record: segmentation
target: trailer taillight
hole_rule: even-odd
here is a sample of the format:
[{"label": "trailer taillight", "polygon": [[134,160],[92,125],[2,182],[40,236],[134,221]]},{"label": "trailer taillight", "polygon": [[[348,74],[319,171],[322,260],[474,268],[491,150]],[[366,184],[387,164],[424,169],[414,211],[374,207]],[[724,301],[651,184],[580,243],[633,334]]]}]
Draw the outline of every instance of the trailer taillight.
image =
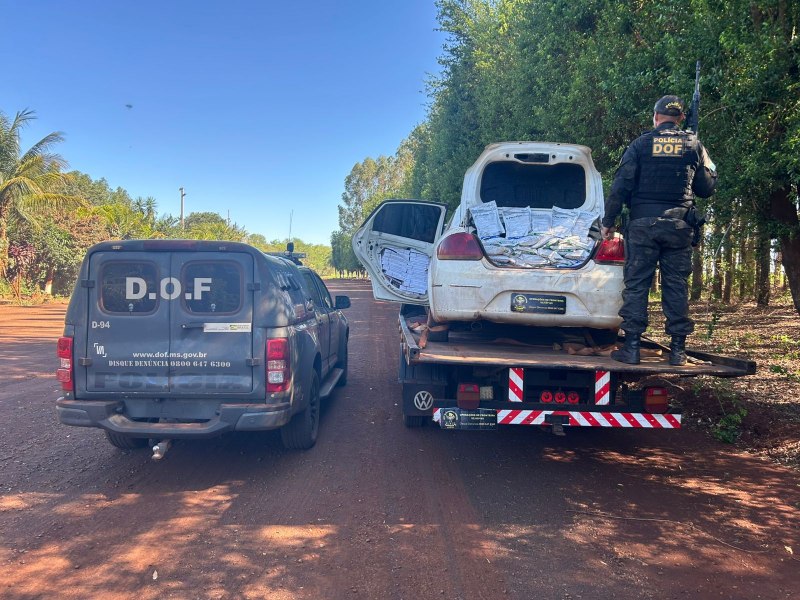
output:
[{"label": "trailer taillight", "polygon": [[59,337],[57,344],[57,356],[60,361],[59,367],[56,371],[56,377],[64,391],[74,391],[73,362],[73,337]]},{"label": "trailer taillight", "polygon": [[283,392],[288,390],[291,378],[291,367],[288,338],[276,338],[272,339],[268,339],[266,351],[267,357],[267,392]]},{"label": "trailer taillight", "polygon": [[543,403],[551,403],[553,400],[553,395],[551,391],[547,390],[543,390],[540,395],[540,401]]},{"label": "trailer taillight", "polygon": [[437,257],[441,260],[481,260],[484,255],[477,238],[473,234],[465,232],[459,232],[446,237],[439,246],[437,250]]},{"label": "trailer taillight", "polygon": [[669,408],[669,397],[666,388],[660,387],[649,387],[644,389],[645,407],[645,411],[649,413],[654,413],[663,414],[667,412]]},{"label": "trailer taillight", "polygon": [[570,404],[578,404],[580,401],[580,397],[577,391],[570,391],[567,395],[567,402]]},{"label": "trailer taillight", "polygon": [[601,241],[594,261],[601,263],[621,263],[625,260],[623,239],[619,238],[614,238]]},{"label": "trailer taillight", "polygon": [[566,394],[562,391],[557,391],[555,394],[554,398],[556,403],[562,404],[566,402]]}]

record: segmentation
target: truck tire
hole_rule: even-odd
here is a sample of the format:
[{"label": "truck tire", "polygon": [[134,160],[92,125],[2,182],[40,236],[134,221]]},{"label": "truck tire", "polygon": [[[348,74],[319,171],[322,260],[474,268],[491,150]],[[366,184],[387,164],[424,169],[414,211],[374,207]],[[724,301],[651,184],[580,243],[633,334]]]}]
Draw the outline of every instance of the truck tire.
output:
[{"label": "truck tire", "polygon": [[141,438],[133,437],[105,430],[105,433],[108,440],[114,447],[124,450],[130,450],[143,448],[148,445],[148,438]]},{"label": "truck tire", "polygon": [[320,410],[319,377],[314,370],[310,391],[308,406],[301,412],[293,416],[289,422],[281,428],[282,442],[287,449],[309,449],[314,446],[317,438],[319,424]]},{"label": "truck tire", "polygon": [[339,379],[336,385],[338,386],[342,386],[346,385],[348,376],[348,344],[346,339],[344,346],[344,351],[335,367],[342,369],[342,374]]}]

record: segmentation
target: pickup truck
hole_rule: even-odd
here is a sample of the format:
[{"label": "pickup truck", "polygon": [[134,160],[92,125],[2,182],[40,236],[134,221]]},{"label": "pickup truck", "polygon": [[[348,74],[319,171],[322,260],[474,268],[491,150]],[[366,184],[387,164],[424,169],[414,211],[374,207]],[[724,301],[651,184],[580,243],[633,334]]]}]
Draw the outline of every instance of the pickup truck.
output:
[{"label": "pickup truck", "polygon": [[155,458],[162,456],[173,439],[206,438],[232,431],[280,430],[286,447],[304,449],[314,446],[318,432],[321,400],[347,381],[349,325],[341,310],[351,305],[348,296],[332,297],[317,274],[288,257],[269,256],[243,243],[184,240],[133,240],[99,243],[88,250],[66,313],[64,333],[56,345],[60,364],[56,374],[64,394],[55,402],[59,420],[66,425],[102,428],[111,444],[123,450],[153,445]]},{"label": "pickup truck", "polygon": [[648,377],[657,374],[739,376],[756,372],[754,362],[689,351],[690,363],[672,368],[655,343],[647,344],[641,365],[625,365],[607,356],[618,338],[625,249],[620,236],[603,241],[598,223],[604,209],[602,183],[586,146],[541,142],[506,142],[489,145],[465,174],[460,203],[448,220],[444,204],[414,200],[390,200],[378,206],[353,237],[353,250],[370,275],[375,299],[401,303],[399,379],[403,387],[403,422],[412,428],[432,419],[445,428],[492,429],[500,425],[545,425],[562,434],[564,426],[678,428],[682,419],[663,386],[647,386]]}]

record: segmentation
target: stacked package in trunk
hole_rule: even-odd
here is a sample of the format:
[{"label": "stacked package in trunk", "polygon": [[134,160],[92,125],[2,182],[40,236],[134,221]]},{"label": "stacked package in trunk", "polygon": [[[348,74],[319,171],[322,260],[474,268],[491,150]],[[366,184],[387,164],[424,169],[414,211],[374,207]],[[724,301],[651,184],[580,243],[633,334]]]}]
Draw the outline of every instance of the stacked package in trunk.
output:
[{"label": "stacked package in trunk", "polygon": [[549,209],[537,209],[513,207],[499,207],[492,201],[469,209],[478,235],[490,260],[498,264],[526,267],[553,267],[566,268],[581,265],[587,260],[596,242],[589,236],[589,230],[598,217],[596,214],[578,209],[563,209],[556,207]]}]

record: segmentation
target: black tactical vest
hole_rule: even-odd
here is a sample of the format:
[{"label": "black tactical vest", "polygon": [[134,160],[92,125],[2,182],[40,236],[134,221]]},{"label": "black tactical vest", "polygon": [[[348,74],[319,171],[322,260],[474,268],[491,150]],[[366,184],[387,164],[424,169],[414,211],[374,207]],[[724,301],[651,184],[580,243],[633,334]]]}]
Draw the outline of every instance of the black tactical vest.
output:
[{"label": "black tactical vest", "polygon": [[[638,181],[631,197],[631,219],[664,216],[666,211],[680,207],[690,208],[693,199],[692,182],[700,160],[696,136],[681,130],[673,124],[669,124],[665,127],[645,133],[634,142],[637,146],[639,160]],[[673,210],[665,215],[677,218],[684,218]]]}]

